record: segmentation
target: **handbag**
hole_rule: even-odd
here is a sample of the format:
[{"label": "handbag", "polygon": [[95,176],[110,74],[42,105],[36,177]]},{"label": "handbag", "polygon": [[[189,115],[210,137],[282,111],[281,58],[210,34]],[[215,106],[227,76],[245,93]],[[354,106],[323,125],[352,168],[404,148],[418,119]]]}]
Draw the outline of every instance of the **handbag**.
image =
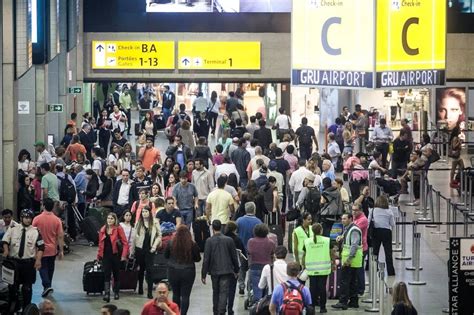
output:
[{"label": "handbag", "polygon": [[297,209],[291,209],[293,210],[289,210],[286,214],[286,221],[293,221],[299,219],[301,215],[301,212]]},{"label": "handbag", "polygon": [[432,150],[432,152],[429,158],[428,157],[428,162],[431,164],[437,162],[439,159],[440,161],[440,156],[438,152],[436,150]]}]

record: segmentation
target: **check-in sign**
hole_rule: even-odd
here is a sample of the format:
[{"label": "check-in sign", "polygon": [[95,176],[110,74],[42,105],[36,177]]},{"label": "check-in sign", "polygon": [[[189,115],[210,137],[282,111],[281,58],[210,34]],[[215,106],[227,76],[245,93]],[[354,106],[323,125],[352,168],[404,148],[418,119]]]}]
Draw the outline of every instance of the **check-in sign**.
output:
[{"label": "check-in sign", "polygon": [[190,41],[182,41],[178,43],[178,69],[209,70],[261,70],[261,46],[260,42],[212,42]]},{"label": "check-in sign", "polygon": [[154,69],[158,70],[165,69],[175,69],[175,47],[173,41],[166,41],[162,42],[158,41],[92,41],[92,69]]},{"label": "check-in sign", "polygon": [[374,0],[293,0],[292,27],[292,85],[299,85],[345,87],[354,88],[373,88],[374,48]]},{"label": "check-in sign", "polygon": [[446,0],[383,0],[377,2],[377,37],[376,58],[377,86],[382,88],[389,87],[439,85],[444,84],[445,78],[446,30]]}]

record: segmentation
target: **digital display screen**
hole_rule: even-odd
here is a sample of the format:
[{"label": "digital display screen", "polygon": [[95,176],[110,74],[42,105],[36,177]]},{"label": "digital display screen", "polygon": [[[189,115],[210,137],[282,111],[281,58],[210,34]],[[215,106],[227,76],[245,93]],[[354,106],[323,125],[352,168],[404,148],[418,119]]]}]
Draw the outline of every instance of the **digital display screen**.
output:
[{"label": "digital display screen", "polygon": [[291,0],[144,0],[146,3],[146,12],[152,13],[175,12],[185,13],[198,12],[229,13],[239,13],[244,12],[249,13],[253,12],[270,13],[291,13]]}]

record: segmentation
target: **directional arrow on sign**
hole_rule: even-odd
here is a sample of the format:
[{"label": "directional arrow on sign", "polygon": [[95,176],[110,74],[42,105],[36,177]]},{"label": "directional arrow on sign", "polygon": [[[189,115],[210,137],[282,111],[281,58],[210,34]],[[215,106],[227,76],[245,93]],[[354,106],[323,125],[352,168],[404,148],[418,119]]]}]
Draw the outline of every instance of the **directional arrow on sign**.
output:
[{"label": "directional arrow on sign", "polygon": [[186,67],[190,62],[190,60],[186,58],[185,57],[182,61],[182,62]]},{"label": "directional arrow on sign", "polygon": [[96,50],[99,50],[97,51],[102,52],[103,49],[105,49],[102,45],[98,45],[96,48]]}]

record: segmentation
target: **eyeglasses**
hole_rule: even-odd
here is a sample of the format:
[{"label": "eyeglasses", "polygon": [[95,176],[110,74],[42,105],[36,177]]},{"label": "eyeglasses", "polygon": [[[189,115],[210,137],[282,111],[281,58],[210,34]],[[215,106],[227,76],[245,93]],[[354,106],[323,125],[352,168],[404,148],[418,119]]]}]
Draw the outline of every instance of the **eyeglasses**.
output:
[{"label": "eyeglasses", "polygon": [[174,203],[167,203],[167,205],[174,205]]}]

